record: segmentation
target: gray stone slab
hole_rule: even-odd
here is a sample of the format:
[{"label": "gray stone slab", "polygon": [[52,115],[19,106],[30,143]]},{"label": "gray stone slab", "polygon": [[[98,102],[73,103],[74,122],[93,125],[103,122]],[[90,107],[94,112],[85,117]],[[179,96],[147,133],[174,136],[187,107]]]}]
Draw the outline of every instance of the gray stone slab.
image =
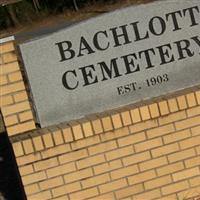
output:
[{"label": "gray stone slab", "polygon": [[169,1],[162,1],[149,4],[131,7],[100,16],[46,36],[20,45],[21,51],[32,93],[39,121],[42,127],[83,117],[89,114],[100,112],[135,103],[139,101],[156,97],[191,87],[200,85],[200,1],[194,0],[171,0]]}]

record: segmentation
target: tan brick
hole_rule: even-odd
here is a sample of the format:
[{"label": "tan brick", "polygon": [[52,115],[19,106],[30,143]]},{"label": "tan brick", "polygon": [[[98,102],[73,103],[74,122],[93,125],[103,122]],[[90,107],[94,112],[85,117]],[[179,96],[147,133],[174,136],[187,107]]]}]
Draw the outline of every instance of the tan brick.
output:
[{"label": "tan brick", "polygon": [[60,166],[55,165],[56,167],[51,168],[46,170],[46,171],[48,178],[50,178],[66,174],[68,174],[68,173],[76,171],[76,168],[75,163],[67,163],[69,164],[59,165]]},{"label": "tan brick", "polygon": [[175,98],[171,99],[169,99],[168,102],[170,112],[174,112],[178,111],[178,104]]},{"label": "tan brick", "polygon": [[50,159],[44,160],[37,162],[36,162],[33,164],[34,166],[35,171],[40,171],[48,169],[59,165],[58,164],[57,158],[52,158]]},{"label": "tan brick", "polygon": [[14,152],[14,153],[16,157],[23,156],[24,155],[24,151],[22,145],[22,143],[20,142],[15,142],[17,143],[13,143],[12,145]]},{"label": "tan brick", "polygon": [[170,163],[186,159],[187,158],[195,156],[196,154],[194,149],[190,149],[182,151],[175,153],[174,153],[168,156],[169,161]]},{"label": "tan brick", "polygon": [[132,124],[131,115],[130,117],[130,112],[129,111],[125,111],[121,113],[122,121],[124,126],[128,126],[128,125]]},{"label": "tan brick", "polygon": [[140,113],[138,108],[134,108],[136,109],[133,109],[130,111],[133,124],[134,123],[136,123],[141,121],[141,118]]},{"label": "tan brick", "polygon": [[150,170],[150,171],[145,172],[137,174],[138,175],[135,175],[128,177],[128,182],[130,185],[134,185],[135,184],[144,182],[152,179],[156,177],[156,174],[154,170]]},{"label": "tan brick", "polygon": [[125,137],[118,139],[119,148],[120,147],[126,146],[132,144],[133,144],[144,141],[145,139],[146,141],[146,137],[144,132],[140,132],[140,133],[129,135]]},{"label": "tan brick", "polygon": [[80,150],[72,152],[62,155],[58,157],[60,163],[62,164],[67,163],[73,161],[80,160],[78,159],[84,158],[88,156],[87,150],[85,149],[81,150]]},{"label": "tan brick", "polygon": [[143,106],[139,108],[142,120],[144,121],[150,119],[150,114],[148,106]]},{"label": "tan brick", "polygon": [[152,154],[153,157],[157,157],[169,154],[175,152],[179,151],[179,147],[178,143],[175,143],[171,144],[164,146],[151,150]]},{"label": "tan brick", "polygon": [[21,166],[35,162],[39,160],[41,160],[41,156],[40,153],[34,153],[36,154],[32,154],[21,157],[19,157],[16,159],[18,166]]},{"label": "tan brick", "polygon": [[180,172],[179,172],[172,174],[172,175],[174,182],[189,178],[194,176],[198,176],[200,173],[200,171],[198,167],[194,167],[196,168],[187,169]]},{"label": "tan brick", "polygon": [[0,75],[0,86],[3,85],[7,84],[8,82],[7,76],[6,75],[2,76],[4,75]]},{"label": "tan brick", "polygon": [[200,180],[200,178],[199,173],[197,176],[189,180],[190,186],[192,187],[199,186]]},{"label": "tan brick", "polygon": [[110,193],[102,195],[95,197],[94,197],[89,200],[116,200],[114,194],[113,193]]},{"label": "tan brick", "polygon": [[26,91],[21,91],[13,95],[14,97],[14,101],[18,103],[19,102],[21,102],[27,100],[28,98]]},{"label": "tan brick", "polygon": [[54,146],[52,137],[51,133],[47,133],[49,134],[42,135],[43,143],[44,141],[45,148],[49,148]]},{"label": "tan brick", "polygon": [[3,44],[2,43],[0,47],[1,51],[1,54],[13,51],[15,50],[14,43],[12,42],[7,42]]},{"label": "tan brick", "polygon": [[1,73],[1,75],[8,74],[13,72],[18,71],[20,70],[18,62],[12,62],[14,63],[10,63],[1,65],[0,75]]},{"label": "tan brick", "polygon": [[194,107],[187,110],[187,113],[188,117],[193,117],[199,115],[200,115],[200,106],[196,106],[198,107]]},{"label": "tan brick", "polygon": [[78,140],[83,138],[84,137],[82,129],[80,124],[76,123],[75,125],[72,125],[72,129],[75,140]]},{"label": "tan brick", "polygon": [[110,177],[109,174],[104,174],[102,175],[97,176],[89,178],[88,178],[82,181],[81,182],[83,189],[99,185],[110,181]]},{"label": "tan brick", "polygon": [[140,170],[143,171],[150,169],[155,168],[168,164],[167,158],[165,157],[162,157],[158,158],[147,161],[144,162],[139,164]]},{"label": "tan brick", "polygon": [[99,174],[103,173],[117,169],[121,168],[122,166],[121,160],[114,160],[116,161],[108,162],[103,164],[97,165],[99,166],[94,166],[94,170],[95,174]]},{"label": "tan brick", "polygon": [[27,139],[23,141],[22,142],[23,146],[25,153],[25,154],[29,154],[34,152],[33,143],[32,145],[32,140],[31,139]]},{"label": "tan brick", "polygon": [[23,176],[22,179],[23,184],[26,185],[38,182],[46,179],[47,178],[45,172],[42,171],[42,172],[35,173],[30,175]]},{"label": "tan brick", "polygon": [[32,184],[24,187],[26,195],[29,195],[34,194],[40,192],[40,190],[38,184]]},{"label": "tan brick", "polygon": [[167,175],[169,176],[165,176],[151,180],[144,183],[145,190],[148,190],[161,187],[162,186],[167,185],[171,183],[172,183],[172,181],[171,176]]},{"label": "tan brick", "polygon": [[53,148],[49,149],[46,150],[41,153],[42,155],[42,157],[43,159],[55,156],[58,156],[59,155],[70,151],[70,145],[68,144],[62,144],[64,145],[60,145]]},{"label": "tan brick", "polygon": [[192,167],[199,166],[200,164],[200,156],[196,156],[196,157],[191,158],[184,161],[186,166],[186,168],[191,168]]},{"label": "tan brick", "polygon": [[102,124],[100,119],[96,119],[92,121],[92,124],[95,134],[98,134],[103,132],[103,129]]},{"label": "tan brick", "polygon": [[32,165],[24,165],[26,166],[19,167],[19,171],[21,176],[25,176],[26,175],[31,174],[35,171],[34,170]]},{"label": "tan brick", "polygon": [[53,198],[53,200],[69,200],[69,199],[68,195],[64,195],[56,198]]},{"label": "tan brick", "polygon": [[138,163],[143,161],[148,160],[151,158],[150,152],[148,150],[147,152],[143,152],[138,154],[136,154],[126,157],[122,159],[124,165],[127,166],[129,165]]},{"label": "tan brick", "polygon": [[97,136],[90,137],[80,140],[76,141],[72,143],[71,142],[72,150],[77,150],[82,148],[85,147],[91,146],[100,142],[100,140],[99,135],[95,135]]},{"label": "tan brick", "polygon": [[27,110],[31,109],[30,108],[30,106],[29,102],[24,102],[16,104],[10,106],[4,107],[2,108],[2,112],[4,116],[6,116],[20,112]]},{"label": "tan brick", "polygon": [[168,195],[160,198],[158,199],[155,200],[177,200],[177,198],[176,194],[171,194],[173,195]]},{"label": "tan brick", "polygon": [[1,55],[0,56],[0,63],[2,66],[3,62]]},{"label": "tan brick", "polygon": [[81,187],[80,182],[77,182],[73,183],[65,185],[55,188],[52,189],[52,191],[53,197],[57,197],[62,195],[67,194],[78,191],[82,188]]},{"label": "tan brick", "polygon": [[162,125],[168,124],[170,123],[184,119],[186,119],[186,112],[184,111],[178,111],[180,112],[173,113],[167,116],[162,117],[157,120],[159,120],[159,124]]},{"label": "tan brick", "polygon": [[200,155],[200,146],[199,146],[197,147],[196,148],[197,154]]},{"label": "tan brick", "polygon": [[36,151],[39,151],[44,149],[44,146],[42,141],[42,137],[40,136],[36,136],[38,137],[34,137],[33,140],[33,144]]},{"label": "tan brick", "polygon": [[179,163],[170,164],[166,166],[158,168],[159,169],[156,169],[158,176],[161,176],[173,173],[179,171],[183,170],[184,168],[184,164],[181,162],[177,162]]},{"label": "tan brick", "polygon": [[108,116],[106,117],[104,117],[101,119],[103,127],[104,132],[113,130],[112,122],[110,117]]},{"label": "tan brick", "polygon": [[122,137],[129,134],[129,130],[128,127],[122,127],[124,128],[114,130],[113,132],[107,132],[103,134],[100,135],[101,139],[102,143],[103,142],[114,139],[121,137]]},{"label": "tan brick", "polygon": [[162,136],[175,131],[173,124],[168,124],[170,125],[167,125],[156,128],[149,130],[147,130],[147,134],[148,138],[153,138],[157,137]]},{"label": "tan brick", "polygon": [[0,87],[1,93],[1,95],[6,95],[16,92],[20,91],[25,90],[25,88],[24,83],[20,81],[21,82],[18,82],[11,84],[3,86]]},{"label": "tan brick", "polygon": [[111,177],[112,181],[113,180],[125,177],[131,175],[135,174],[139,172],[139,169],[137,165],[131,165],[133,166],[123,167],[125,168],[115,170],[110,173]]},{"label": "tan brick", "polygon": [[187,102],[189,107],[192,107],[197,105],[196,98],[195,99],[195,94],[194,93],[190,93],[186,95]]},{"label": "tan brick", "polygon": [[3,61],[4,63],[8,63],[12,62],[17,61],[17,54],[16,56],[15,52],[9,52],[7,53],[6,53],[2,55]]},{"label": "tan brick", "polygon": [[12,104],[13,104],[14,101],[13,100],[12,96],[0,96],[0,107],[6,106]]},{"label": "tan brick", "polygon": [[55,130],[52,130],[52,134],[55,145],[60,145],[64,143],[64,140],[61,130],[57,129],[53,129]]},{"label": "tan brick", "polygon": [[200,145],[200,136],[196,136],[196,137],[189,138],[179,142],[181,149],[185,149]]},{"label": "tan brick", "polygon": [[101,155],[94,156],[82,159],[82,160],[76,162],[77,168],[80,169],[86,168],[88,167],[102,163],[106,161],[104,155],[101,154]]},{"label": "tan brick", "polygon": [[132,198],[130,197],[125,197],[127,198],[123,198],[123,200],[132,200]]},{"label": "tan brick", "polygon": [[136,194],[141,193],[144,191],[143,186],[142,184],[137,184],[139,185],[130,186],[126,188],[119,190],[115,192],[117,199],[121,199],[126,197],[131,196]]},{"label": "tan brick", "polygon": [[77,200],[83,200],[91,197],[96,196],[98,195],[98,191],[96,187],[95,188],[91,188],[86,190],[83,190],[79,192],[76,192],[72,194],[70,194],[70,199]]},{"label": "tan brick", "polygon": [[164,143],[167,144],[174,142],[176,142],[189,137],[191,136],[190,131],[188,128],[187,130],[179,131],[172,134],[167,135],[163,137]]},{"label": "tan brick", "polygon": [[189,188],[189,185],[187,181],[183,181],[181,182],[175,183],[168,186],[165,186],[161,188],[161,191],[163,195],[166,195],[178,192],[186,189]]},{"label": "tan brick", "polygon": [[[178,195],[177,195],[179,200],[183,200],[181,199],[185,200],[183,199],[193,200],[194,197],[198,197],[200,192],[200,186],[197,187],[188,189],[178,193]],[[194,199],[197,200],[199,199]]]},{"label": "tan brick", "polygon": [[100,193],[105,193],[120,189],[121,188],[126,187],[127,185],[127,183],[125,179],[122,179],[115,181],[104,184],[99,186]]},{"label": "tan brick", "polygon": [[88,137],[93,135],[92,125],[91,125],[90,121],[86,121],[88,122],[82,123],[82,126],[85,138],[86,137]]},{"label": "tan brick", "polygon": [[158,104],[156,103],[152,103],[154,104],[149,105],[149,107],[151,118],[156,118],[160,116],[159,109],[158,108]]},{"label": "tan brick", "polygon": [[198,135],[200,135],[200,126],[197,126],[191,129],[192,133],[193,136]]},{"label": "tan brick", "polygon": [[122,122],[121,117],[119,113],[115,113],[117,114],[113,114],[111,117],[114,128],[115,129],[123,127],[122,126]]},{"label": "tan brick", "polygon": [[33,116],[32,111],[26,111],[24,112],[19,114],[20,123],[21,122],[27,121],[33,119]]},{"label": "tan brick", "polygon": [[15,82],[23,80],[22,79],[22,75],[20,71],[16,71],[18,72],[15,72],[8,74],[8,78],[10,82]]},{"label": "tan brick", "polygon": [[64,139],[66,143],[70,142],[74,140],[72,131],[71,127],[67,126],[62,125],[64,126],[61,127]]},{"label": "tan brick", "polygon": [[178,106],[180,110],[186,109],[187,108],[187,104],[185,96],[184,95],[182,96],[177,97]]},{"label": "tan brick", "polygon": [[150,191],[140,194],[139,194],[135,196],[134,195],[134,200],[147,200],[148,198],[148,200],[157,198],[161,197],[161,194],[159,189],[154,190]]},{"label": "tan brick", "polygon": [[157,147],[161,146],[163,143],[162,144],[162,140],[161,138],[158,138],[150,140],[144,142],[138,143],[140,144],[135,144],[135,148],[136,152],[146,151],[147,150]]},{"label": "tan brick", "polygon": [[91,168],[87,168],[89,169],[85,169],[74,172],[71,172],[71,173],[64,176],[65,182],[68,183],[73,182],[87,178],[93,176],[93,173]]},{"label": "tan brick", "polygon": [[197,102],[200,106],[200,90],[198,91],[195,92],[195,93],[197,101]]},{"label": "tan brick", "polygon": [[18,123],[18,120],[17,115],[12,115],[4,118],[4,122],[6,126],[10,126]]},{"label": "tan brick", "polygon": [[168,115],[170,113],[169,110],[168,106],[167,101],[162,101],[158,103],[160,112],[162,116],[164,115]]},{"label": "tan brick", "polygon": [[51,197],[51,192],[49,191],[45,191],[43,192],[42,192],[32,195],[28,197],[28,200],[47,200],[51,199],[52,195]]},{"label": "tan brick", "polygon": [[89,153],[90,155],[94,155],[100,153],[101,153],[112,150],[117,148],[117,144],[116,141],[111,141],[107,142],[99,144],[96,145],[88,148]]},{"label": "tan brick", "polygon": [[30,121],[23,123],[9,127],[8,126],[7,131],[10,137],[11,136],[19,134],[17,133],[22,133],[27,131],[32,130],[36,128],[35,126],[35,122],[33,121]]},{"label": "tan brick", "polygon": [[132,146],[129,146],[119,149],[108,152],[104,155],[106,155],[106,158],[108,161],[113,160],[118,158],[123,157],[127,155],[133,154],[134,152],[133,148]]},{"label": "tan brick", "polygon": [[61,185],[63,185],[64,181],[63,181],[62,177],[56,177],[56,178],[45,180],[46,181],[39,182],[39,187],[40,185],[41,190],[46,190],[52,188],[57,187]]},{"label": "tan brick", "polygon": [[200,116],[197,116],[195,117],[183,120],[179,122],[176,122],[175,125],[177,130],[181,130],[184,129],[198,125],[199,125],[200,120]]},{"label": "tan brick", "polygon": [[158,126],[158,122],[155,120],[149,120],[144,122],[138,123],[129,127],[130,128],[130,132],[133,133],[140,132],[148,129],[153,128]]}]

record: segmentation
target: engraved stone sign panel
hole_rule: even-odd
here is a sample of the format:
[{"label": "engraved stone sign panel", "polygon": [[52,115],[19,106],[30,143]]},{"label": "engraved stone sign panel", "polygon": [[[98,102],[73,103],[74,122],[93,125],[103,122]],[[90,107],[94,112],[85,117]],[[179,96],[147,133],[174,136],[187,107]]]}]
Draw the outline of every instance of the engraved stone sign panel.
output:
[{"label": "engraved stone sign panel", "polygon": [[40,38],[21,44],[20,47],[34,102],[39,122],[42,127],[62,122],[80,118],[93,113],[101,112],[155,97],[187,88],[200,85],[200,1],[196,0],[167,0],[165,1],[159,1],[149,4],[134,6],[120,10],[94,18]]}]

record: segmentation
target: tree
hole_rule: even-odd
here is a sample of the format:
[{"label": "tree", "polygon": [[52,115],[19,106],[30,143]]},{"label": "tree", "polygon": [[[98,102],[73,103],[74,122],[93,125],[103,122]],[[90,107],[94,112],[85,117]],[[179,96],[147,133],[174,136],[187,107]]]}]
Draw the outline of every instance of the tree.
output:
[{"label": "tree", "polygon": [[0,193],[0,200],[6,200],[1,192]]},{"label": "tree", "polygon": [[77,1],[75,0],[73,0],[73,4],[76,11],[80,10],[79,9],[77,3]]},{"label": "tree", "polygon": [[10,4],[6,6],[6,8],[9,14],[10,20],[11,18],[12,23],[14,26],[18,26],[20,24],[16,15],[16,14],[13,4]]}]

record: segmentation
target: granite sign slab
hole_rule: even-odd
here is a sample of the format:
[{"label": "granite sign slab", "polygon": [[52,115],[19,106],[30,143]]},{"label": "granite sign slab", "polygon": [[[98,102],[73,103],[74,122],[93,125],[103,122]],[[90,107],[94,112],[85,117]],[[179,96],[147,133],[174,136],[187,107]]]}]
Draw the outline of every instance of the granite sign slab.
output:
[{"label": "granite sign slab", "polygon": [[93,113],[101,112],[137,102],[141,100],[148,99],[194,86],[200,85],[200,1],[194,0],[167,0],[165,1],[159,1],[149,4],[135,6],[120,10],[91,19],[61,30],[38,39],[32,40],[20,45],[21,51],[32,93],[39,121],[42,127],[62,122],[80,118]]}]

